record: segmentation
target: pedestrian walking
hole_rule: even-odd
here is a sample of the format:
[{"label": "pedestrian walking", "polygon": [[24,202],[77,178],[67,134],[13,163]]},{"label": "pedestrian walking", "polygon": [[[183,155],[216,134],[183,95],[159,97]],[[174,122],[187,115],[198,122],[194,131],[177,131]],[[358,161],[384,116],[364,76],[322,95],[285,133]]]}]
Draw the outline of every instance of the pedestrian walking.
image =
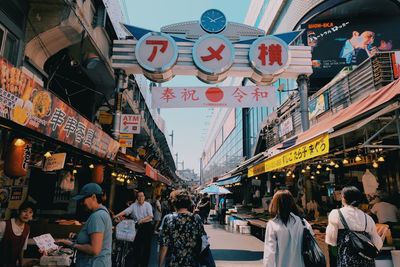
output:
[{"label": "pedestrian walking", "polygon": [[199,210],[199,214],[201,218],[203,223],[206,224],[208,223],[208,217],[211,207],[211,203],[210,198],[207,193],[204,193],[200,201],[197,205],[197,209]]},{"label": "pedestrian walking", "polygon": [[112,222],[108,210],[102,204],[103,193],[101,187],[95,183],[89,183],[82,187],[78,195],[72,198],[83,204],[87,210],[91,212],[91,214],[83,226],[81,230],[77,235],[76,242],[65,239],[58,240],[58,242],[71,247],[77,250],[76,267],[107,267],[111,266],[112,242]]},{"label": "pedestrian walking", "polygon": [[205,233],[201,218],[196,214],[191,213],[189,210],[192,204],[191,198],[188,192],[183,190],[176,193],[173,202],[176,212],[165,217],[160,234],[160,239],[159,266],[166,266],[170,267],[174,266],[179,267],[183,266],[188,267],[198,267],[201,248],[202,237]]},{"label": "pedestrian walking", "polygon": [[159,195],[157,195],[155,199],[156,199],[154,205],[154,215],[155,227],[154,227],[156,235],[158,232],[158,228],[160,225],[160,224],[162,217],[162,213],[161,200],[161,196]]},{"label": "pedestrian walking", "polygon": [[219,222],[221,225],[225,225],[226,207],[226,199],[225,195],[220,195],[219,198],[219,203],[218,207],[219,213]]},{"label": "pedestrian walking", "polygon": [[137,200],[126,209],[115,216],[116,219],[122,216],[129,216],[137,222],[137,233],[135,239],[133,243],[133,267],[147,267],[149,261],[151,246],[151,242],[153,235],[153,224],[152,226],[153,216],[152,208],[151,204],[145,201],[145,195],[143,191],[139,191],[137,194]]},{"label": "pedestrian walking", "polygon": [[[264,267],[304,267],[304,263],[302,253],[302,242],[304,226],[303,227],[302,219],[298,215],[297,207],[294,199],[291,193],[287,190],[278,190],[273,197],[269,208],[270,210],[270,214],[275,217],[267,223],[264,247]],[[312,231],[311,227],[305,220],[305,227]]]},{"label": "pedestrian walking", "polygon": [[0,221],[0,267],[4,267],[23,266],[23,254],[27,247],[27,243],[30,230],[28,223],[31,221],[34,214],[36,210],[35,206],[32,202],[26,201],[21,204],[18,210],[18,213],[16,217],[5,221]]},{"label": "pedestrian walking", "polygon": [[[338,251],[337,260],[337,267],[357,267],[361,266],[366,267],[374,267],[375,263],[374,259],[369,259],[358,254],[351,244],[349,230],[358,232],[366,236],[370,239],[377,249],[381,248],[383,243],[381,238],[378,234],[373,219],[358,208],[363,198],[362,193],[354,186],[344,187],[341,193],[343,208],[332,210],[329,215],[325,241],[328,244],[332,246],[337,246]],[[346,230],[340,218],[340,213],[342,215],[349,228]]]}]

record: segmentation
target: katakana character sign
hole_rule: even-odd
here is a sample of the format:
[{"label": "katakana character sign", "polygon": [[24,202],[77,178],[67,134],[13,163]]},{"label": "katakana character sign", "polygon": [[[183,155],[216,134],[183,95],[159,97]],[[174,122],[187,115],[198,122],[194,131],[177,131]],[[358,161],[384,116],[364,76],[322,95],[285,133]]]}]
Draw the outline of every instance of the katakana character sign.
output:
[{"label": "katakana character sign", "polygon": [[57,128],[63,125],[64,123],[64,119],[66,115],[66,114],[62,109],[58,108],[56,108],[49,122],[52,126],[52,130],[53,132],[57,130]]},{"label": "katakana character sign", "polygon": [[142,68],[151,73],[162,73],[167,71],[174,66],[177,60],[178,56],[178,49],[176,44],[173,38],[168,35],[161,33],[153,32],[145,35],[139,40],[136,46],[135,51],[135,55],[138,63]]},{"label": "katakana character sign", "polygon": [[216,75],[221,74],[228,70],[233,64],[235,50],[231,42],[225,37],[221,35],[209,34],[211,35],[205,35],[196,41],[192,51],[194,63],[203,73],[211,75]]},{"label": "katakana character sign", "polygon": [[289,62],[289,50],[287,44],[282,40],[276,37],[272,36],[266,36],[257,39],[251,46],[249,54],[250,62],[253,69],[262,76],[267,75],[272,75],[277,74],[281,72],[288,66]]}]

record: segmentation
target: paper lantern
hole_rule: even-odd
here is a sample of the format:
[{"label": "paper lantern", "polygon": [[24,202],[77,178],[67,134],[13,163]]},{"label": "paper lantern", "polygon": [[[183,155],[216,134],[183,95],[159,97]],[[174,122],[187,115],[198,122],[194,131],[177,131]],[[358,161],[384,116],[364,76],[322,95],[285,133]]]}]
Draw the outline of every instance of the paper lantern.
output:
[{"label": "paper lantern", "polygon": [[15,138],[12,142],[8,150],[5,158],[5,162],[4,171],[6,176],[14,178],[26,176],[28,171],[28,165],[30,161],[31,153],[31,144],[26,140],[18,138]]},{"label": "paper lantern", "polygon": [[92,182],[99,184],[102,184],[104,179],[104,165],[98,164],[96,164],[92,170]]}]

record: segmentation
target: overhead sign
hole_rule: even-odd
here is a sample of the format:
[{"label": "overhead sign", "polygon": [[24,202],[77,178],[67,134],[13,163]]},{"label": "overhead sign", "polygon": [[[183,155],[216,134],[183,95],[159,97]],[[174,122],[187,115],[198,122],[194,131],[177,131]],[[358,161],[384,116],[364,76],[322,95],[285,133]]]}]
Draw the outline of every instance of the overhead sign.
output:
[{"label": "overhead sign", "polygon": [[120,147],[127,148],[132,148],[133,146],[133,134],[126,134],[122,133],[119,135],[119,139]]},{"label": "overhead sign", "polygon": [[141,117],[140,115],[128,114],[122,114],[121,117],[120,129],[120,133],[140,134]]},{"label": "overhead sign", "polygon": [[231,86],[227,87],[153,87],[152,92],[152,108],[173,108],[196,107],[255,107],[257,106],[272,107],[276,106],[276,89],[272,86]]},{"label": "overhead sign", "polygon": [[231,22],[227,22],[225,17],[221,11],[212,9],[204,12],[200,21],[190,21],[162,27],[161,32],[155,32],[129,25],[123,25],[136,39],[114,40],[112,63],[113,67],[123,69],[128,73],[137,74],[143,74],[149,79],[156,82],[163,82],[171,79],[176,75],[183,75],[196,76],[201,80],[207,83],[213,84],[221,82],[227,77],[246,77],[258,84],[269,84],[280,78],[291,78],[295,79],[301,74],[312,74],[311,59],[311,47],[287,45],[298,36],[298,32],[273,36],[267,35],[260,29],[243,24]]},{"label": "overhead sign", "polygon": [[43,171],[51,171],[60,170],[64,168],[65,161],[66,157],[66,153],[56,153],[58,154],[53,154],[49,157],[46,158],[45,163],[43,169]]},{"label": "overhead sign", "polygon": [[293,131],[294,129],[293,124],[293,120],[291,116],[285,120],[281,123],[279,125],[279,137],[281,137]]},{"label": "overhead sign", "polygon": [[113,120],[112,114],[109,113],[105,111],[100,111],[99,114],[99,123],[105,125],[111,125],[112,123],[112,118]]},{"label": "overhead sign", "polygon": [[108,134],[82,116],[70,106],[64,102],[51,92],[42,88],[31,78],[24,74],[21,70],[10,65],[4,59],[0,58],[0,116],[52,138],[102,158],[113,159],[118,151],[119,143],[111,138]]},{"label": "overhead sign", "polygon": [[320,136],[304,143],[289,149],[271,158],[248,169],[248,177],[250,177],[266,172],[272,171],[300,162],[319,156],[327,154],[329,151],[329,134],[324,134]]}]

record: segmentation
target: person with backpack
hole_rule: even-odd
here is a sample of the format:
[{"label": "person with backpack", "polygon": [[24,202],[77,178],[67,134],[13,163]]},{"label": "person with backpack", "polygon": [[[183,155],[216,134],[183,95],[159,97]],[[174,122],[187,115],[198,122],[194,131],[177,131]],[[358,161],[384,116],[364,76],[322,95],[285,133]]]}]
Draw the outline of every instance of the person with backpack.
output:
[{"label": "person with backpack", "polygon": [[381,237],[378,235],[375,224],[372,218],[359,209],[358,206],[361,202],[363,198],[362,193],[354,186],[344,187],[341,194],[343,208],[332,210],[329,215],[325,241],[328,245],[337,246],[337,267],[357,267],[361,266],[366,267],[374,267],[375,263],[374,259],[370,257],[366,257],[360,249],[352,241],[359,238],[353,234],[355,233],[370,240],[377,250],[381,248],[383,244]]},{"label": "person with backpack", "polygon": [[302,249],[303,232],[305,227],[312,232],[311,226],[303,219],[298,216],[298,209],[292,194],[287,190],[278,190],[273,197],[269,209],[270,214],[275,217],[269,221],[268,221],[265,234],[264,253],[264,267],[305,267],[303,256]]}]

